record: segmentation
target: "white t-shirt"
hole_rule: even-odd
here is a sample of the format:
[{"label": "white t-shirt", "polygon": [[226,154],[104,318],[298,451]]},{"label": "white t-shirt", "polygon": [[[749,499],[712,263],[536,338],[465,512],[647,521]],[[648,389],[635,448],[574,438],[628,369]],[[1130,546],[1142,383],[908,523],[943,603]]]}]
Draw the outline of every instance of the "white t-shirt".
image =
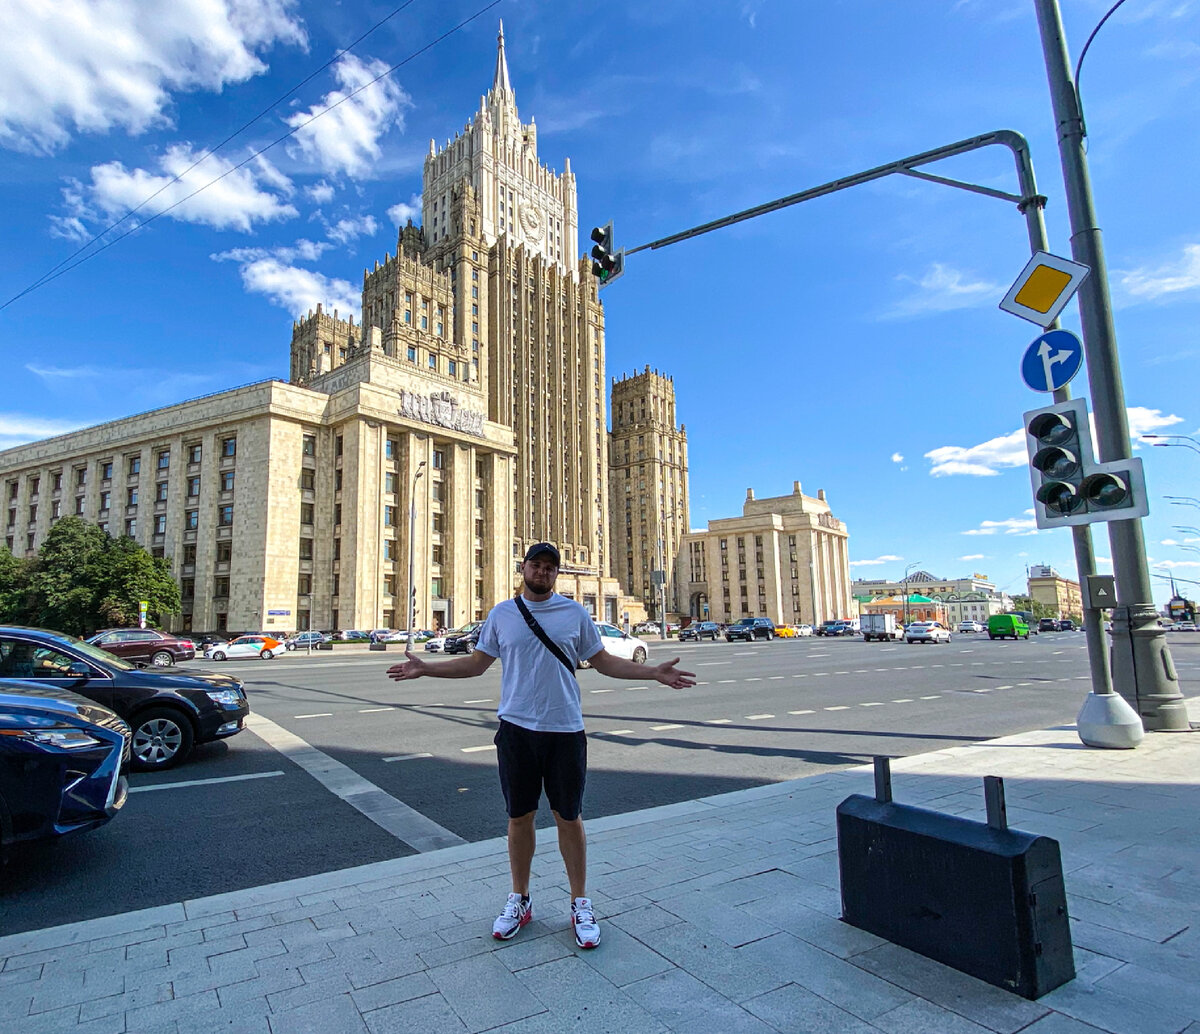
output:
[{"label": "white t-shirt", "polygon": [[[498,717],[533,731],[574,732],[583,730],[580,690],[576,679],[529,627],[512,598],[496,605],[490,612],[481,630],[475,649],[502,660],[501,693]],[[581,604],[553,592],[546,601],[523,601],[548,636],[574,664],[594,656],[604,648],[594,621]]]}]

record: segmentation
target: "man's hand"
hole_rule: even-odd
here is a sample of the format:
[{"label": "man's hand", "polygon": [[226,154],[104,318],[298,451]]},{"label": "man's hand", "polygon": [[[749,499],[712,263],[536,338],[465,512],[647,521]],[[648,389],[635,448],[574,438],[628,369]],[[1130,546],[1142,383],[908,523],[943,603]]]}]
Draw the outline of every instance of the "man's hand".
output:
[{"label": "man's hand", "polygon": [[664,662],[652,668],[653,676],[657,681],[673,688],[680,689],[695,686],[695,678],[694,673],[678,670],[675,666],[681,658],[677,657],[669,661]]},{"label": "man's hand", "polygon": [[428,667],[422,659],[413,654],[410,650],[406,649],[405,654],[406,660],[388,668],[386,673],[391,680],[400,681],[409,680],[418,678],[427,673]]}]

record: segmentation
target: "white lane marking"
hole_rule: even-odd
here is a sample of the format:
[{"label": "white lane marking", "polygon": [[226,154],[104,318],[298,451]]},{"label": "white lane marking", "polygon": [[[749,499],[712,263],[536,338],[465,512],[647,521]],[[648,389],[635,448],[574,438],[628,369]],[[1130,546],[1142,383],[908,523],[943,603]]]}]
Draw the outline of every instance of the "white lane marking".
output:
[{"label": "white lane marking", "polygon": [[815,711],[810,709],[811,710],[795,710],[787,712],[792,715],[804,715],[817,713]]},{"label": "white lane marking", "polygon": [[1026,687],[1031,685],[1034,683],[1026,682],[1022,682],[1022,683],[1015,684],[1020,687]]},{"label": "white lane marking", "polygon": [[245,718],[245,726],[266,743],[304,770],[326,788],[398,839],[421,852],[467,843],[463,838],[436,823],[359,775],[348,767],[262,715],[253,712]]},{"label": "white lane marking", "polygon": [[[995,688],[1002,690],[1012,688],[1014,687],[1011,685],[1002,685]],[[1064,680],[1059,680],[1062,681],[1066,681]]]},{"label": "white lane marking", "polygon": [[479,704],[490,703],[494,701],[490,698],[481,698],[483,699],[465,700],[464,704]]},{"label": "white lane marking", "polygon": [[633,734],[633,729],[619,729],[617,730],[601,730],[594,733],[592,735],[628,736]]},{"label": "white lane marking", "polygon": [[293,719],[308,719],[322,717],[328,717],[332,716],[332,713],[316,713],[312,714],[293,715]]},{"label": "white lane marking", "polygon": [[814,677],[819,676],[826,676],[830,674],[829,672],[817,672],[815,673],[811,673]]},{"label": "white lane marking", "polygon": [[144,792],[207,785],[279,776],[284,776],[284,772],[280,770],[224,777],[153,784],[128,788],[128,793]]},{"label": "white lane marking", "polygon": [[825,707],[824,710],[831,711],[837,711],[849,709],[849,705],[838,705],[836,706]]},{"label": "white lane marking", "polygon": [[925,667],[925,665],[913,665],[910,670],[923,670]]},{"label": "white lane marking", "polygon": [[908,670],[908,666],[897,666],[891,670],[896,671]]},{"label": "white lane marking", "polygon": [[785,676],[772,676],[767,678],[769,679],[767,680],[781,680],[785,678]]},{"label": "white lane marking", "polygon": [[369,713],[389,711],[396,709],[393,707],[377,707],[373,708],[359,709],[359,713]]},{"label": "white lane marking", "polygon": [[899,698],[891,701],[894,703],[902,703],[913,702],[913,698]]},{"label": "white lane marking", "polygon": [[694,685],[699,686],[704,686],[710,684],[708,681],[699,681]]},{"label": "white lane marking", "polygon": [[624,687],[626,691],[646,690],[650,687],[643,685],[639,685],[641,686]]},{"label": "white lane marking", "polygon": [[747,682],[756,681],[760,681],[763,679],[760,677],[749,677],[743,680]]},{"label": "white lane marking", "polygon": [[720,718],[722,719],[707,720],[705,724],[731,724],[733,720],[726,718]]},{"label": "white lane marking", "polygon": [[941,695],[930,695],[926,696],[923,696],[919,699],[926,700],[939,699]]},{"label": "white lane marking", "polygon": [[984,688],[976,689],[972,691],[977,693],[981,693],[992,692],[991,687],[986,687]]},{"label": "white lane marking", "polygon": [[718,684],[725,684],[734,683],[738,680],[732,679],[727,679],[725,680],[718,680]]},{"label": "white lane marking", "polygon": [[859,704],[859,706],[868,707],[880,706],[884,706],[884,702],[864,702]]},{"label": "white lane marking", "polygon": [[964,662],[953,662],[948,666],[964,666]]},{"label": "white lane marking", "polygon": [[684,728],[684,725],[680,724],[664,724],[650,727],[651,731],[664,731]]},{"label": "white lane marking", "polygon": [[893,669],[885,668],[877,668],[872,670],[878,672],[882,672],[891,670]]},{"label": "white lane marking", "polygon": [[818,658],[824,658],[830,656],[829,654],[811,653],[805,656],[809,659]]},{"label": "white lane marking", "polygon": [[839,671],[834,671],[833,674],[836,675],[848,674],[850,672],[846,670],[841,670]]},{"label": "white lane marking", "polygon": [[460,748],[460,752],[469,753],[487,751],[496,749],[495,744],[488,744],[488,745]]},{"label": "white lane marking", "polygon": [[969,654],[975,651],[968,649],[960,649],[958,652],[961,654]]},{"label": "white lane marking", "polygon": [[589,692],[593,694],[597,694],[610,693],[616,691],[612,689],[594,689],[589,691]]},{"label": "white lane marking", "polygon": [[808,677],[807,673],[801,673],[799,674],[793,674],[792,677],[795,678],[803,678]]},{"label": "white lane marking", "polygon": [[731,661],[718,661],[714,662],[696,662],[698,666],[707,666],[724,665],[728,665],[732,663]]},{"label": "white lane marking", "polygon": [[400,755],[382,758],[382,762],[395,762],[420,759],[429,758],[433,756],[431,753],[424,752],[418,753]]},{"label": "white lane marking", "polygon": [[745,720],[762,720],[775,718],[775,715],[771,714],[756,714],[744,716]]},{"label": "white lane marking", "polygon": [[1052,651],[1052,655],[1059,655],[1065,652],[1067,652],[1063,650],[1055,650],[1057,651]]}]

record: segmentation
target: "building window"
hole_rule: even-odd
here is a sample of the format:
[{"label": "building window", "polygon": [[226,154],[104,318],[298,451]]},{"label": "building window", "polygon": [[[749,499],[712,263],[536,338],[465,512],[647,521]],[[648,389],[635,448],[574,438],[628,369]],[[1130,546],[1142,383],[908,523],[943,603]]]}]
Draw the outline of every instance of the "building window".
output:
[{"label": "building window", "polygon": [[228,598],[229,594],[229,577],[219,577],[214,580],[214,590],[213,594],[215,598]]},{"label": "building window", "polygon": [[343,473],[341,469],[337,469],[334,473],[334,485],[335,491],[339,491],[342,489],[343,477]]},{"label": "building window", "polygon": [[29,508],[29,522],[32,523],[36,522],[38,509],[37,504],[31,504]]},{"label": "building window", "polygon": [[157,460],[157,469],[164,470],[169,468],[170,460],[170,450],[163,450],[158,453]]},{"label": "building window", "polygon": [[445,455],[444,451],[435,449],[433,452],[433,467],[436,469],[443,469],[445,464]]},{"label": "building window", "polygon": [[344,450],[344,435],[337,435],[335,439],[335,457],[342,457]]},{"label": "building window", "polygon": [[75,512],[78,516],[84,513],[85,498],[79,495],[75,500],[76,505]]},{"label": "building window", "polygon": [[232,491],[234,487],[235,471],[225,471],[221,473],[221,491]]},{"label": "building window", "polygon": [[61,515],[61,501],[55,499],[52,503],[52,519],[58,519]]},{"label": "building window", "polygon": [[221,453],[222,457],[231,458],[236,456],[236,451],[237,441],[236,437],[229,437],[222,440],[221,447]]},{"label": "building window", "polygon": [[436,543],[432,548],[432,564],[440,565],[443,561],[443,547]]},{"label": "building window", "polygon": [[312,525],[314,522],[314,506],[310,503],[302,503],[300,513],[300,523],[304,525]]},{"label": "building window", "polygon": [[388,505],[384,507],[384,523],[385,527],[394,527],[396,523],[396,507]]},{"label": "building window", "polygon": [[439,598],[442,596],[442,577],[433,577],[431,580],[431,592],[434,597]]},{"label": "building window", "polygon": [[388,437],[385,444],[385,459],[390,460],[395,460],[399,457],[400,445],[398,438]]},{"label": "building window", "polygon": [[99,508],[102,513],[106,513],[110,509],[111,493],[110,491],[104,491],[100,493],[99,504],[100,502]]},{"label": "building window", "polygon": [[[87,482],[87,473],[86,468],[76,468],[76,484],[79,486],[84,486]],[[15,482],[13,488],[13,496],[15,499]]]},{"label": "building window", "polygon": [[220,507],[218,511],[218,525],[224,527],[230,527],[233,523],[233,505],[226,505]]},{"label": "building window", "polygon": [[299,539],[299,558],[302,560],[313,560],[313,539],[305,537]]},{"label": "building window", "polygon": [[432,516],[432,529],[434,533],[442,533],[444,523],[443,514],[439,513],[434,513]]},{"label": "building window", "polygon": [[316,435],[305,434],[302,439],[302,455],[308,457],[315,457],[316,453]]},{"label": "building window", "polygon": [[396,592],[396,584],[397,580],[394,574],[385,575],[384,582],[384,594],[390,596],[395,596]]},{"label": "building window", "polygon": [[130,518],[125,521],[125,535],[132,538],[136,536],[136,518]]},{"label": "building window", "polygon": [[156,484],[156,502],[166,502],[168,497],[168,482],[163,481]]},{"label": "building window", "polygon": [[188,447],[189,463],[200,464],[202,457],[202,445],[198,444],[194,444]]},{"label": "building window", "polygon": [[304,490],[313,490],[315,487],[315,472],[308,469],[301,470],[301,488]]},{"label": "building window", "polygon": [[407,359],[411,362],[417,362],[417,350],[415,346],[408,346],[407,351]]},{"label": "building window", "polygon": [[193,476],[188,479],[188,483],[187,494],[189,498],[194,498],[199,496],[200,490],[200,485],[201,481],[199,476]]},{"label": "building window", "polygon": [[398,545],[396,540],[392,539],[385,539],[383,544],[384,546],[384,560],[393,560],[397,559],[398,553]]},{"label": "building window", "polygon": [[216,544],[216,561],[219,563],[225,563],[231,561],[232,549],[232,543],[226,539]]},{"label": "building window", "polygon": [[154,533],[158,535],[166,534],[166,521],[167,519],[165,514],[160,514],[155,517],[155,524]]},{"label": "building window", "polygon": [[485,505],[485,492],[481,489],[475,489],[475,505],[477,509],[482,509]]},{"label": "building window", "polygon": [[181,580],[180,584],[181,588],[181,599],[188,600],[194,599],[195,591],[195,583],[193,578],[187,578]]},{"label": "building window", "polygon": [[297,591],[299,596],[306,596],[312,594],[312,575],[307,573],[303,573],[298,576],[298,584]]},{"label": "building window", "polygon": [[452,377],[457,376],[457,363],[453,360],[448,360],[448,375]]},{"label": "building window", "polygon": [[341,537],[333,539],[333,550],[332,559],[337,560],[341,559]]},{"label": "building window", "polygon": [[438,358],[436,354],[431,353],[428,357],[428,368],[431,370],[436,371],[438,366]]},{"label": "building window", "polygon": [[434,501],[444,501],[445,495],[443,482],[438,480],[431,481],[431,494]]},{"label": "building window", "polygon": [[385,472],[385,494],[395,495],[397,491],[398,478],[396,472]]},{"label": "building window", "polygon": [[[113,462],[106,462],[101,464],[101,476],[103,480],[110,480],[113,475]],[[131,469],[130,472],[132,474],[137,472]],[[133,462],[131,460],[131,468]]]},{"label": "building window", "polygon": [[138,503],[138,490],[136,487],[132,487],[127,490],[127,506],[136,506]]},{"label": "building window", "polygon": [[192,509],[185,512],[185,530],[194,530],[198,528],[198,510]]}]

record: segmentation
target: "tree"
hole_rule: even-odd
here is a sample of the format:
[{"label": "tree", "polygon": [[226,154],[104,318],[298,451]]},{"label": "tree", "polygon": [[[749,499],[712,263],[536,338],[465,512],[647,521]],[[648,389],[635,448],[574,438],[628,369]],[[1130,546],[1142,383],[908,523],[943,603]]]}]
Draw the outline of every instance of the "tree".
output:
[{"label": "tree", "polygon": [[0,545],[0,622],[11,624],[21,624],[29,621],[28,606],[28,586],[30,574],[30,563],[26,560],[15,557],[6,546]]},{"label": "tree", "polygon": [[96,594],[98,615],[104,625],[133,626],[139,621],[139,601],[147,601],[149,615],[159,622],[167,615],[180,610],[180,592],[178,583],[171,577],[166,559],[153,557],[130,537],[111,540],[102,554],[95,559],[92,570],[93,582]]}]

